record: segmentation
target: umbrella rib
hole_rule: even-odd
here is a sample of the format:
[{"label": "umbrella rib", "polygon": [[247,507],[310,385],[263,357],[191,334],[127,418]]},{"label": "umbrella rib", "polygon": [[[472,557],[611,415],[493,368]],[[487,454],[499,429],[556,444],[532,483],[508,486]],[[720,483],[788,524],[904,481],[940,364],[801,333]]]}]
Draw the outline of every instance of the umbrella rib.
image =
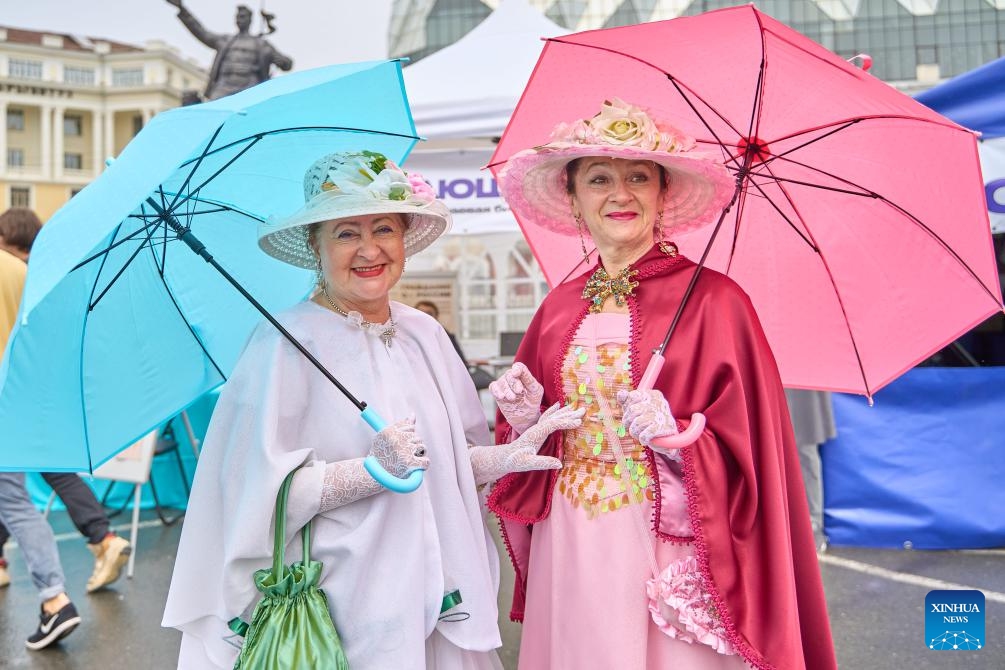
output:
[{"label": "umbrella rib", "polygon": [[746,185],[750,180],[746,178],[743,182],[744,186],[740,189],[736,205],[735,225],[733,226],[728,261],[725,270],[725,274],[729,275],[733,259],[734,259],[740,230],[741,223],[743,219],[742,217],[748,192]]},{"label": "umbrella rib", "polygon": [[880,194],[821,169],[801,163],[785,156],[782,160],[819,173],[838,181],[860,189],[862,191],[853,191],[771,175],[776,182],[791,183],[812,188],[821,189],[861,197],[874,198],[899,211],[916,225],[924,230],[929,236],[940,244],[972,277],[1000,308],[1001,307],[994,295],[993,290],[989,289],[970,267],[945,240],[917,217],[898,204]]},{"label": "umbrella rib", "polygon": [[124,243],[128,242],[145,233],[149,227],[157,225],[153,223],[147,223],[144,227],[137,230],[118,241],[110,244],[107,248],[81,261],[70,270],[70,273],[82,267],[99,258],[106,258],[108,253]]},{"label": "umbrella rib", "polygon": [[[193,198],[195,194],[199,193],[201,189],[211,182],[257,144],[262,138],[256,137],[251,141],[240,151],[233,156],[217,170],[189,193],[183,199],[180,204],[188,201]],[[175,211],[173,207],[168,211]],[[178,202],[177,197],[174,202]]]},{"label": "umbrella rib", "polygon": [[[719,136],[681,88],[681,84],[670,74],[664,72],[668,79],[681,96],[685,103],[689,106],[696,116],[705,127],[714,139],[716,144],[725,155],[728,161],[739,164],[739,156],[733,156],[731,152],[725,152],[726,142],[719,137]],[[700,100],[719,118],[732,130],[739,136],[741,133],[725,118],[698,96],[695,96]]]},{"label": "umbrella rib", "polygon": [[[780,182],[784,180],[776,180],[779,190],[805,227],[806,235],[799,231],[767,193],[762,192],[767,200],[790,226],[810,247],[819,257],[829,281],[838,304],[845,324],[867,396],[871,399],[872,395],[859,348],[838,286],[824,254],[805,221],[787,189]],[[761,190],[760,185],[754,183],[755,187]],[[770,165],[765,168],[771,173]]]},{"label": "umbrella rib", "polygon": [[854,196],[868,198],[882,198],[879,195],[865,190],[859,191],[855,191],[791,178],[778,176],[771,174],[754,173],[755,176],[778,183],[788,183],[800,185],[815,189],[829,191]]},{"label": "umbrella rib", "polygon": [[[149,242],[151,238],[156,231],[157,227],[153,226],[148,228],[147,237],[133,252],[112,278],[107,285],[88,307],[88,311],[94,310],[94,308],[108,292],[129,266],[136,257]],[[96,279],[95,288],[97,283]]]},{"label": "umbrella rib", "polygon": [[[765,199],[778,214],[796,234],[800,236],[807,245],[816,252],[819,253],[819,249],[815,243],[806,236],[796,225],[792,220],[778,205],[774,200],[763,188],[761,184],[759,184],[751,178],[748,181]],[[797,215],[801,222],[802,220],[805,228],[805,222],[799,214],[798,210],[786,191],[780,185],[779,187],[785,198]]]},{"label": "umbrella rib", "polygon": [[[195,174],[205,158],[209,153],[209,149],[222,131],[224,124],[220,124],[214,132],[201,153],[196,159],[191,159],[195,162],[192,168],[189,172],[170,205],[165,206],[163,199],[164,193],[162,187],[158,187],[162,196],[162,205],[166,211],[174,211],[177,201],[180,196],[188,187]],[[187,161],[178,166],[179,168],[189,165]]]},{"label": "umbrella rib", "polygon": [[[162,265],[160,273],[158,273],[165,292],[173,305],[179,316],[207,359],[212,365],[223,381],[228,380],[226,376],[194,329],[182,310],[166,280]],[[158,257],[151,245],[151,252],[156,263]],[[166,254],[166,244],[165,246],[165,256]]]}]

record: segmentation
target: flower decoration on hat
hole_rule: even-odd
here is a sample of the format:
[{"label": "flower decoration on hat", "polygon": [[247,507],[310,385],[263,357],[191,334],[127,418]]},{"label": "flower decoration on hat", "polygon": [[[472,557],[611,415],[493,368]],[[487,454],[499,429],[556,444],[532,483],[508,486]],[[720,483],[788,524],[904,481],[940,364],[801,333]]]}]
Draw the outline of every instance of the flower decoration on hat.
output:
[{"label": "flower decoration on hat", "polygon": [[396,201],[422,203],[431,202],[435,197],[433,190],[418,173],[407,173],[379,152],[363,151],[358,153],[350,153],[341,155],[338,160],[333,160],[321,185],[322,191],[339,194],[368,196],[377,199]]},{"label": "flower decoration on hat", "polygon": [[604,101],[599,112],[591,118],[570,123],[559,123],[552,132],[551,138],[553,143],[563,143],[633,147],[646,151],[656,151],[675,153],[692,150],[696,141],[667,124],[655,120],[642,108],[625,102],[618,98]]}]

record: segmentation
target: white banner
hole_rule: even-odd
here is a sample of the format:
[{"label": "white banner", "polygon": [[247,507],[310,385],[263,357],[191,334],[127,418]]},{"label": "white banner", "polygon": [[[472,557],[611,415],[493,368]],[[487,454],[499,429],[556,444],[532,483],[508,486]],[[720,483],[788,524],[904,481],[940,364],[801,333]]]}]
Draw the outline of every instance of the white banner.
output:
[{"label": "white banner", "polygon": [[454,217],[450,234],[477,234],[514,231],[519,229],[516,221],[502,197],[490,171],[482,168],[491,158],[493,151],[489,149],[465,149],[446,151],[413,152],[404,164],[405,171],[418,171],[431,185],[436,193],[449,207]]},{"label": "white banner", "polygon": [[979,154],[985,186],[985,190],[992,233],[1005,233],[1005,137],[979,142]]}]

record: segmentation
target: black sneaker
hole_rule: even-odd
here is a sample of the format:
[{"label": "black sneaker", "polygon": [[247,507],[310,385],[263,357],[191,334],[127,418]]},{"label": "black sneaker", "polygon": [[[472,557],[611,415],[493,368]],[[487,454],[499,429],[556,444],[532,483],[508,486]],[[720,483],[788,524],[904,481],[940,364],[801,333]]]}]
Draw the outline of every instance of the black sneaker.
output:
[{"label": "black sneaker", "polygon": [[72,602],[67,604],[54,614],[47,614],[43,609],[40,615],[40,623],[37,631],[26,640],[26,646],[32,650],[40,650],[54,643],[70,634],[82,621]]}]

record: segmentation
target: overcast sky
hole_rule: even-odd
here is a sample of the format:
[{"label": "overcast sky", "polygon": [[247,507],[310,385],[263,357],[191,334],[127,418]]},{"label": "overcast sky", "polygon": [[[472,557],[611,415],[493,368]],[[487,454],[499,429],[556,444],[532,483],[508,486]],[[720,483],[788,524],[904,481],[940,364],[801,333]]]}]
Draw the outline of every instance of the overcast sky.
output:
[{"label": "overcast sky", "polygon": [[[295,71],[337,63],[386,58],[391,0],[265,0],[265,10],[276,14],[277,32],[268,38],[279,50],[293,58]],[[108,38],[142,46],[146,40],[161,39],[207,68],[211,64],[213,51],[195,39],[179,21],[175,9],[164,0],[0,0],[0,25]],[[251,30],[257,33],[260,28],[257,12],[262,4],[257,0],[233,1],[221,0],[184,0],[185,5],[210,31],[230,33],[235,30],[234,15],[237,4],[247,4],[257,15]]]}]

